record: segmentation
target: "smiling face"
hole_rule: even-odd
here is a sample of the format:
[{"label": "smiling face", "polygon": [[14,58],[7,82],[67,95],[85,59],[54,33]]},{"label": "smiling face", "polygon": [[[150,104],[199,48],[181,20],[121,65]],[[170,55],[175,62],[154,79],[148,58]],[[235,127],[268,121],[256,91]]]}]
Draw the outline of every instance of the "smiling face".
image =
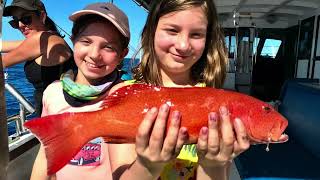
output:
[{"label": "smiling face", "polygon": [[[17,29],[27,38],[33,35],[34,33],[45,30],[45,26],[43,22],[43,18],[45,18],[41,15],[37,15],[34,11],[29,11],[22,8],[17,7],[17,8],[12,9],[11,13],[12,15],[13,20],[19,20],[17,23]],[[27,18],[31,18],[30,23],[25,23],[25,24],[20,20],[23,19],[29,19]]]},{"label": "smiling face", "polygon": [[187,10],[179,11],[170,13],[160,17],[156,30],[155,34],[155,38],[154,45],[156,54],[158,59],[158,63],[160,66],[160,71],[162,74],[162,76],[166,76],[173,77],[179,74],[187,77],[190,76],[191,67],[199,60],[202,55],[205,48],[206,41],[207,25],[208,25],[207,18],[204,13],[201,7],[195,7]]},{"label": "smiling face", "polygon": [[127,53],[127,49],[123,50],[120,41],[120,33],[111,23],[101,22],[94,22],[86,26],[86,28],[74,40],[74,59],[76,64],[78,68],[78,72],[76,80],[77,83],[86,84],[98,85],[103,81],[105,76],[109,74],[115,70],[117,66]]}]

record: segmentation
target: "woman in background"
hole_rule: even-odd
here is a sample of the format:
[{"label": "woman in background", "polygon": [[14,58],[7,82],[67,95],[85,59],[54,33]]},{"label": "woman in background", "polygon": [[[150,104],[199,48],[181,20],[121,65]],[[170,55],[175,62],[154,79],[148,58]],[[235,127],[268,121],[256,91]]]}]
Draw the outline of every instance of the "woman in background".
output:
[{"label": "woman in background", "polygon": [[1,48],[2,60],[3,67],[9,67],[20,63],[25,62],[24,69],[26,77],[30,83],[32,83],[35,89],[34,92],[35,107],[37,116],[41,116],[42,106],[42,94],[46,87],[55,80],[59,79],[61,74],[67,70],[73,67],[72,51],[57,29],[54,22],[48,17],[44,4],[39,0],[26,0],[22,1],[18,0],[13,0],[12,4],[4,8],[4,16],[10,16],[13,18],[8,22],[13,28],[18,30],[24,35],[25,39],[21,41],[4,41]]}]

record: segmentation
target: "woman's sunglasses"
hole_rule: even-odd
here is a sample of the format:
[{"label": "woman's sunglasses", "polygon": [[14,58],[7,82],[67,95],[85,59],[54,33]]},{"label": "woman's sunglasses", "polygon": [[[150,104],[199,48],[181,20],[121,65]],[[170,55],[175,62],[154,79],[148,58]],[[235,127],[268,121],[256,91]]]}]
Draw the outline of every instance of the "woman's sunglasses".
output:
[{"label": "woman's sunglasses", "polygon": [[9,23],[13,28],[18,29],[19,27],[19,21],[25,25],[27,26],[31,24],[32,22],[32,15],[26,15],[28,16],[24,16],[18,19],[19,18],[13,17],[14,18],[10,21],[9,22]]}]

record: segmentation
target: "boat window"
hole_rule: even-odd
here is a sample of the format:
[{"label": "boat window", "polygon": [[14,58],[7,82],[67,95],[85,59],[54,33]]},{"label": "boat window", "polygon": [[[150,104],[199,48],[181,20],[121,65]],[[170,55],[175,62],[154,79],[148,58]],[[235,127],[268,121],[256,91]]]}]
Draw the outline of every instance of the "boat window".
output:
[{"label": "boat window", "polygon": [[235,36],[225,36],[225,43],[228,50],[229,56],[229,58],[233,58],[234,57],[235,45]]},{"label": "boat window", "polygon": [[234,57],[235,49],[236,40],[235,36],[231,36],[231,40],[230,49],[229,51],[232,57]]},{"label": "boat window", "polygon": [[244,37],[243,36],[242,41],[244,41],[248,42],[249,41],[249,37]]},{"label": "boat window", "polygon": [[275,58],[280,47],[282,41],[280,40],[270,39],[266,39],[260,55],[266,57],[271,58]]},{"label": "boat window", "polygon": [[253,53],[256,54],[257,49],[260,39],[261,38],[255,38],[253,44]]},{"label": "boat window", "polygon": [[229,49],[229,36],[225,36],[225,44],[229,52],[230,47]]}]

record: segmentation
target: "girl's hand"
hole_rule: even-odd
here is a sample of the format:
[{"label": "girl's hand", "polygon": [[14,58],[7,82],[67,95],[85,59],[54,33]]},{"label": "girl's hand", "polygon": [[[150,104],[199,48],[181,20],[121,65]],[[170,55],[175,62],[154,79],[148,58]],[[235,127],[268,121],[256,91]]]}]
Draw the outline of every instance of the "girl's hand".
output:
[{"label": "girl's hand", "polygon": [[167,104],[163,104],[160,108],[158,113],[157,108],[153,108],[148,111],[144,119],[140,125],[138,131],[136,138],[136,143],[137,161],[143,166],[148,169],[150,173],[156,176],[160,175],[163,168],[166,163],[176,157],[179,153],[183,145],[187,140],[188,135],[187,133],[187,129],[183,127],[180,128],[180,114],[178,111],[174,111],[171,120],[168,131],[166,136],[166,124],[169,114],[169,107]]},{"label": "girl's hand", "polygon": [[[230,119],[229,113],[226,107],[220,107],[220,116],[216,113],[210,113],[209,116],[208,127],[203,127],[200,131],[197,145],[197,149],[199,160],[199,164],[205,169],[208,167],[220,167],[224,166],[234,158],[244,151],[250,147],[250,143],[247,137],[246,129],[244,125],[240,119],[235,119],[233,125]],[[220,117],[220,128],[218,125],[218,121]],[[234,126],[235,134],[233,128]]]}]

